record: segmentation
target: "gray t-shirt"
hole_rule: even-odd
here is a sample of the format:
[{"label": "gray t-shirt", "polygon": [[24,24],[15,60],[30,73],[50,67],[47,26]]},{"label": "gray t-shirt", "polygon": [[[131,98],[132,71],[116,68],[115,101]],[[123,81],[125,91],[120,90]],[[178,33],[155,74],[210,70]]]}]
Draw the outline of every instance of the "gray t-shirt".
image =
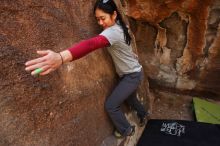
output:
[{"label": "gray t-shirt", "polygon": [[136,54],[134,54],[131,46],[127,45],[124,39],[124,34],[122,29],[120,25],[116,24],[104,30],[100,35],[106,37],[111,45],[112,46],[108,47],[108,51],[110,54],[112,58],[115,65],[116,71],[120,77],[121,75],[132,73],[135,72],[140,72],[142,67],[139,63],[137,59]]}]

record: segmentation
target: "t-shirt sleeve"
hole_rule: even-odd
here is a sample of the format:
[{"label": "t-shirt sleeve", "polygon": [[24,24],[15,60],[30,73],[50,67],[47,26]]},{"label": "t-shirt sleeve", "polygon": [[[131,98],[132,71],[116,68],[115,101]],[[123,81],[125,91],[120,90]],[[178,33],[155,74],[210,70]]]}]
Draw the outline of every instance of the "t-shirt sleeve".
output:
[{"label": "t-shirt sleeve", "polygon": [[101,35],[107,38],[107,39],[112,46],[113,44],[114,46],[115,42],[116,44],[119,39],[118,37],[119,35],[117,31],[111,28],[105,30],[101,33],[99,34]]}]

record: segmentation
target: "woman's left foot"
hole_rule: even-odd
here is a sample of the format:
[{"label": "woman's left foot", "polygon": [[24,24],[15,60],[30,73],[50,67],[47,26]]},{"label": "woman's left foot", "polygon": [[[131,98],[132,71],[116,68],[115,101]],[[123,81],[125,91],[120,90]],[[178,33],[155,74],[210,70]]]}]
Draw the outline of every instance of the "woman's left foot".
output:
[{"label": "woman's left foot", "polygon": [[147,122],[149,118],[149,113],[146,113],[144,116],[140,117],[139,118],[139,126],[141,127],[145,126],[145,125]]}]

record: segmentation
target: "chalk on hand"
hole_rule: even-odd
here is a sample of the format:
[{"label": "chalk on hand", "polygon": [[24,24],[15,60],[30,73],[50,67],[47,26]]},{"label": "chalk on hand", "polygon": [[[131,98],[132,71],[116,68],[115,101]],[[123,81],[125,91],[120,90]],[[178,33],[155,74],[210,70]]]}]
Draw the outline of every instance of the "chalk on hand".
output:
[{"label": "chalk on hand", "polygon": [[36,75],[42,72],[44,70],[41,68],[37,68],[36,70],[35,68],[33,75]]}]

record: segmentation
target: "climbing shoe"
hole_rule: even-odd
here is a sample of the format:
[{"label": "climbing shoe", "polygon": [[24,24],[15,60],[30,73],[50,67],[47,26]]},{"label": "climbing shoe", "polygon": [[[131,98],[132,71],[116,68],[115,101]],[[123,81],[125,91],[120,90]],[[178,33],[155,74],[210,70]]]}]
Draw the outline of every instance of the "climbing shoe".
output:
[{"label": "climbing shoe", "polygon": [[145,125],[147,122],[149,118],[149,113],[147,113],[143,116],[139,117],[139,126],[141,127],[145,126]]},{"label": "climbing shoe", "polygon": [[[135,126],[131,126],[131,128],[130,128],[128,133],[125,135],[129,136],[133,136],[135,132]],[[114,136],[119,139],[119,138],[123,138],[124,136],[117,130],[114,131]]]},{"label": "climbing shoe", "polygon": [[135,132],[135,126],[131,126],[131,129],[129,133],[128,132],[128,136],[133,136]]},{"label": "climbing shoe", "polygon": [[123,136],[119,131],[115,130],[114,132],[114,136],[119,139],[122,138],[123,138]]}]

